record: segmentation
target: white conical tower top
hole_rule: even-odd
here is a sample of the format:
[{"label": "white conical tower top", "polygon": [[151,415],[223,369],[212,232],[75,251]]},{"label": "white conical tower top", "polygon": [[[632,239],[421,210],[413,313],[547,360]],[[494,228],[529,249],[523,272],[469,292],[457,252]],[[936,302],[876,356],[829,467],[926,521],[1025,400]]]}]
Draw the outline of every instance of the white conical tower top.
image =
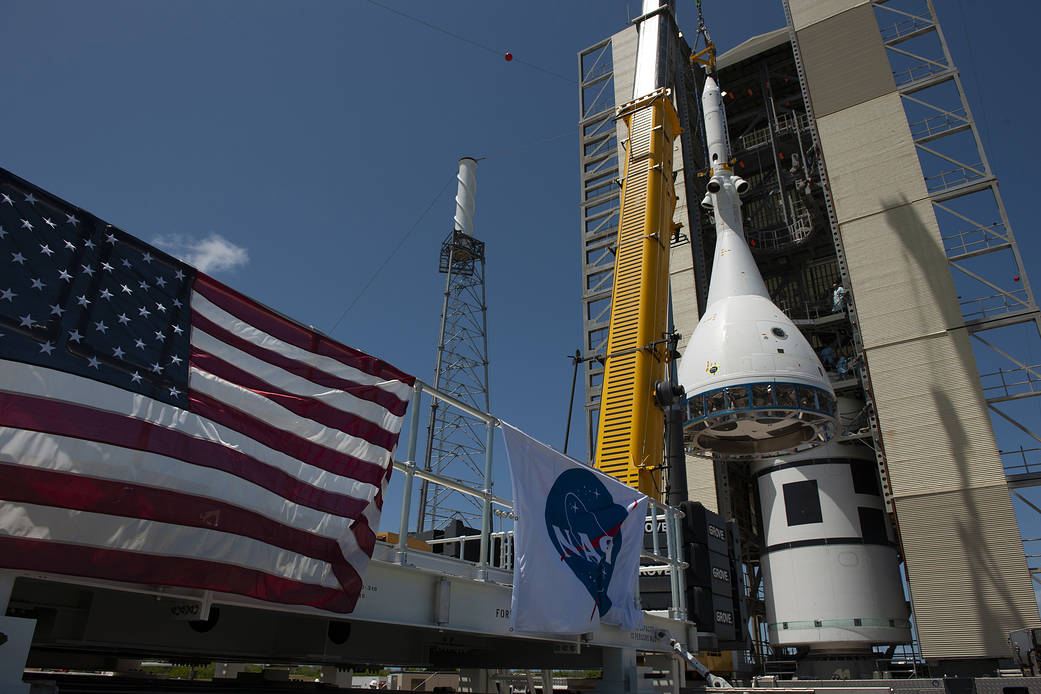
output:
[{"label": "white conical tower top", "polygon": [[475,236],[473,219],[475,207],[476,175],[477,161],[469,156],[459,159],[459,167],[457,177],[458,182],[456,200],[456,209],[454,219],[455,229],[461,231],[470,236]]}]

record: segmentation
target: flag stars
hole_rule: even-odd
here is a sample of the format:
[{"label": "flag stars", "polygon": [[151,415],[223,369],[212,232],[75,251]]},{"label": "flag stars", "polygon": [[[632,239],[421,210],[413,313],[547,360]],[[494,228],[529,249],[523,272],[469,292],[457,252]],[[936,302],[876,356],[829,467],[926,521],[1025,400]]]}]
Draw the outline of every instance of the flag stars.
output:
[{"label": "flag stars", "polygon": [[128,259],[124,258],[122,259],[121,260],[121,264],[125,267],[129,269],[132,269],[132,265],[129,261]]},{"label": "flag stars", "polygon": [[151,313],[146,307],[142,306],[140,307],[139,308],[139,315],[147,318]]},{"label": "flag stars", "polygon": [[49,218],[44,217],[43,219],[44,223],[48,225],[51,229],[55,229],[57,225],[56,223],[55,223]]},{"label": "flag stars", "polygon": [[113,350],[113,356],[120,359],[124,357],[125,352],[120,346],[116,346]]},{"label": "flag stars", "polygon": [[66,220],[66,224],[71,224],[75,226],[79,224],[79,220],[73,215],[66,214],[67,219]]},{"label": "flag stars", "polygon": [[145,252],[142,257],[142,260],[147,263],[151,263],[153,259],[153,258],[149,252]]},{"label": "flag stars", "polygon": [[7,194],[2,194],[2,203],[4,203],[13,206],[13,201],[11,197]]},{"label": "flag stars", "polygon": [[25,202],[32,204],[36,204],[37,200],[31,193],[25,196]]},{"label": "flag stars", "polygon": [[183,304],[180,300],[175,298],[173,301],[173,305],[178,308],[181,308]]},{"label": "flag stars", "polygon": [[140,281],[139,284],[140,289],[145,290],[149,290],[150,286],[147,282],[143,281]]},{"label": "flag stars", "polygon": [[103,321],[99,321],[95,323],[95,327],[96,331],[100,332],[103,334],[107,333],[108,327]]},{"label": "flag stars", "polygon": [[50,340],[40,345],[40,352],[49,355],[53,352],[54,346]]},{"label": "flag stars", "polygon": [[25,219],[21,219],[20,221],[22,222],[21,228],[25,228],[30,230],[31,231],[33,230],[33,226],[29,221]]},{"label": "flag stars", "polygon": [[18,294],[14,292],[9,288],[0,292],[0,300],[6,300],[13,303],[13,300]]},{"label": "flag stars", "polygon": [[71,330],[73,331],[69,331],[69,341],[79,343],[82,339],[83,335],[76,329]]},{"label": "flag stars", "polygon": [[124,293],[128,294],[132,294],[132,292],[131,288],[127,285],[122,283],[121,287],[121,291]]},{"label": "flag stars", "polygon": [[92,240],[88,238],[84,243],[84,246],[88,248],[93,250],[96,246]]},{"label": "flag stars", "polygon": [[42,290],[47,286],[39,278],[35,278],[31,280],[32,288]]},{"label": "flag stars", "polygon": [[87,265],[81,265],[82,271],[83,273],[89,275],[87,276],[93,277],[95,270],[91,267]]},{"label": "flag stars", "polygon": [[23,254],[19,252],[12,253],[12,260],[11,262],[23,265],[25,264],[25,258]]},{"label": "flag stars", "polygon": [[51,311],[51,315],[57,315],[60,321],[61,317],[66,310],[59,305],[55,304],[50,306]]},{"label": "flag stars", "polygon": [[120,313],[117,317],[118,322],[122,325],[128,324],[130,320],[125,313]]},{"label": "flag stars", "polygon": [[20,316],[20,327],[24,327],[33,328],[37,323],[32,318],[30,314],[26,314],[25,316]]},{"label": "flag stars", "polygon": [[159,287],[161,288],[165,288],[167,283],[165,279],[161,276],[157,276],[155,280],[155,284]]},{"label": "flag stars", "polygon": [[82,295],[77,298],[77,304],[85,308],[92,302],[87,299],[85,295]]},{"label": "flag stars", "polygon": [[171,397],[176,397],[180,395],[180,391],[175,387],[169,387],[169,393]]},{"label": "flag stars", "polygon": [[116,237],[112,233],[108,233],[110,234],[107,234],[105,240],[106,242],[114,245],[117,241]]},{"label": "flag stars", "polygon": [[161,313],[165,313],[167,309],[166,309],[165,305],[162,304],[157,302],[156,307]]},{"label": "flag stars", "polygon": [[183,329],[178,325],[174,324],[171,327],[173,331],[176,335],[180,335],[183,333]]},{"label": "flag stars", "polygon": [[7,233],[6,229],[4,227],[0,226],[0,239],[2,239],[6,237]]},{"label": "flag stars", "polygon": [[100,297],[106,300],[110,300],[113,295],[107,288],[104,288],[100,293]]},{"label": "flag stars", "polygon": [[48,246],[50,245],[42,244],[40,246],[41,252],[49,257],[55,252]]},{"label": "flag stars", "polygon": [[166,336],[160,331],[155,331],[155,335],[157,340],[160,342],[165,342]]},{"label": "flag stars", "polygon": [[106,271],[107,272],[112,272],[113,270],[113,266],[107,262],[102,262],[101,266],[102,270]]},{"label": "flag stars", "polygon": [[72,276],[64,269],[62,270],[61,270],[59,274],[59,278],[66,281],[70,281],[72,280]]},{"label": "flag stars", "polygon": [[146,346],[144,342],[144,341],[139,338],[138,338],[136,339],[135,340],[135,346],[140,349],[144,350]]},{"label": "flag stars", "polygon": [[76,250],[76,246],[71,241],[67,240],[66,240],[64,244],[65,248],[71,250]]},{"label": "flag stars", "polygon": [[131,379],[132,383],[139,383],[143,380],[142,379],[140,375],[139,372],[136,371],[131,374]]},{"label": "flag stars", "polygon": [[153,364],[152,363],[151,369],[153,373],[161,373],[162,369],[161,365],[157,362]]},{"label": "flag stars", "polygon": [[177,355],[173,355],[171,358],[171,364],[176,366],[180,364],[183,360],[179,357]]},{"label": "flag stars", "polygon": [[100,370],[100,362],[95,356],[91,356],[88,361],[89,366],[95,369]]}]

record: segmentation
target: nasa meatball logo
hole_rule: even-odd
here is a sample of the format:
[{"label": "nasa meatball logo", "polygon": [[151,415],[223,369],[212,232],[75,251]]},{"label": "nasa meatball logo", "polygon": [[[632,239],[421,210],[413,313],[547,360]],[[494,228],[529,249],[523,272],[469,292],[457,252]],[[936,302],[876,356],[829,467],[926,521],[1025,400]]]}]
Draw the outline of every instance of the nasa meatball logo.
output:
[{"label": "nasa meatball logo", "polygon": [[591,471],[577,468],[568,470],[558,476],[548,494],[545,510],[546,527],[549,537],[561,560],[580,581],[594,601],[594,608],[602,617],[611,609],[611,601],[607,594],[622,541],[621,525],[628,515],[622,505],[615,504],[605,485]]}]

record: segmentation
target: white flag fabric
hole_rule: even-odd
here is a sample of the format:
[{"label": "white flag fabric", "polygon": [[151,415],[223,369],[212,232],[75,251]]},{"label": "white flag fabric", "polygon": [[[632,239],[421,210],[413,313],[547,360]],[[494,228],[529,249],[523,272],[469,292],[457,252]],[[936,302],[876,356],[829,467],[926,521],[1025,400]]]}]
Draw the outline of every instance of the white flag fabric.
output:
[{"label": "white flag fabric", "polygon": [[514,493],[514,509],[516,513],[514,579],[510,624],[516,632],[578,634],[595,630],[601,622],[632,630],[643,625],[643,613],[636,604],[636,588],[648,497],[589,466],[583,465],[504,423],[503,430]]}]

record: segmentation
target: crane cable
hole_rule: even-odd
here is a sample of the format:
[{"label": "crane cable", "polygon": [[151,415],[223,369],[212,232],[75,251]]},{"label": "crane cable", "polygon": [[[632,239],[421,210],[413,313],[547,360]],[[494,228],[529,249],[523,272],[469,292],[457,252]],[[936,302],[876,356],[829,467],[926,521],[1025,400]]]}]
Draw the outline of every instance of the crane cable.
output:
[{"label": "crane cable", "polygon": [[[691,62],[703,65],[708,74],[714,74],[715,70],[716,48],[710,37],[703,17],[702,6],[702,0],[695,0],[698,18],[698,24],[694,44],[690,58]],[[704,39],[705,47],[699,51],[698,44],[702,38]]]}]

